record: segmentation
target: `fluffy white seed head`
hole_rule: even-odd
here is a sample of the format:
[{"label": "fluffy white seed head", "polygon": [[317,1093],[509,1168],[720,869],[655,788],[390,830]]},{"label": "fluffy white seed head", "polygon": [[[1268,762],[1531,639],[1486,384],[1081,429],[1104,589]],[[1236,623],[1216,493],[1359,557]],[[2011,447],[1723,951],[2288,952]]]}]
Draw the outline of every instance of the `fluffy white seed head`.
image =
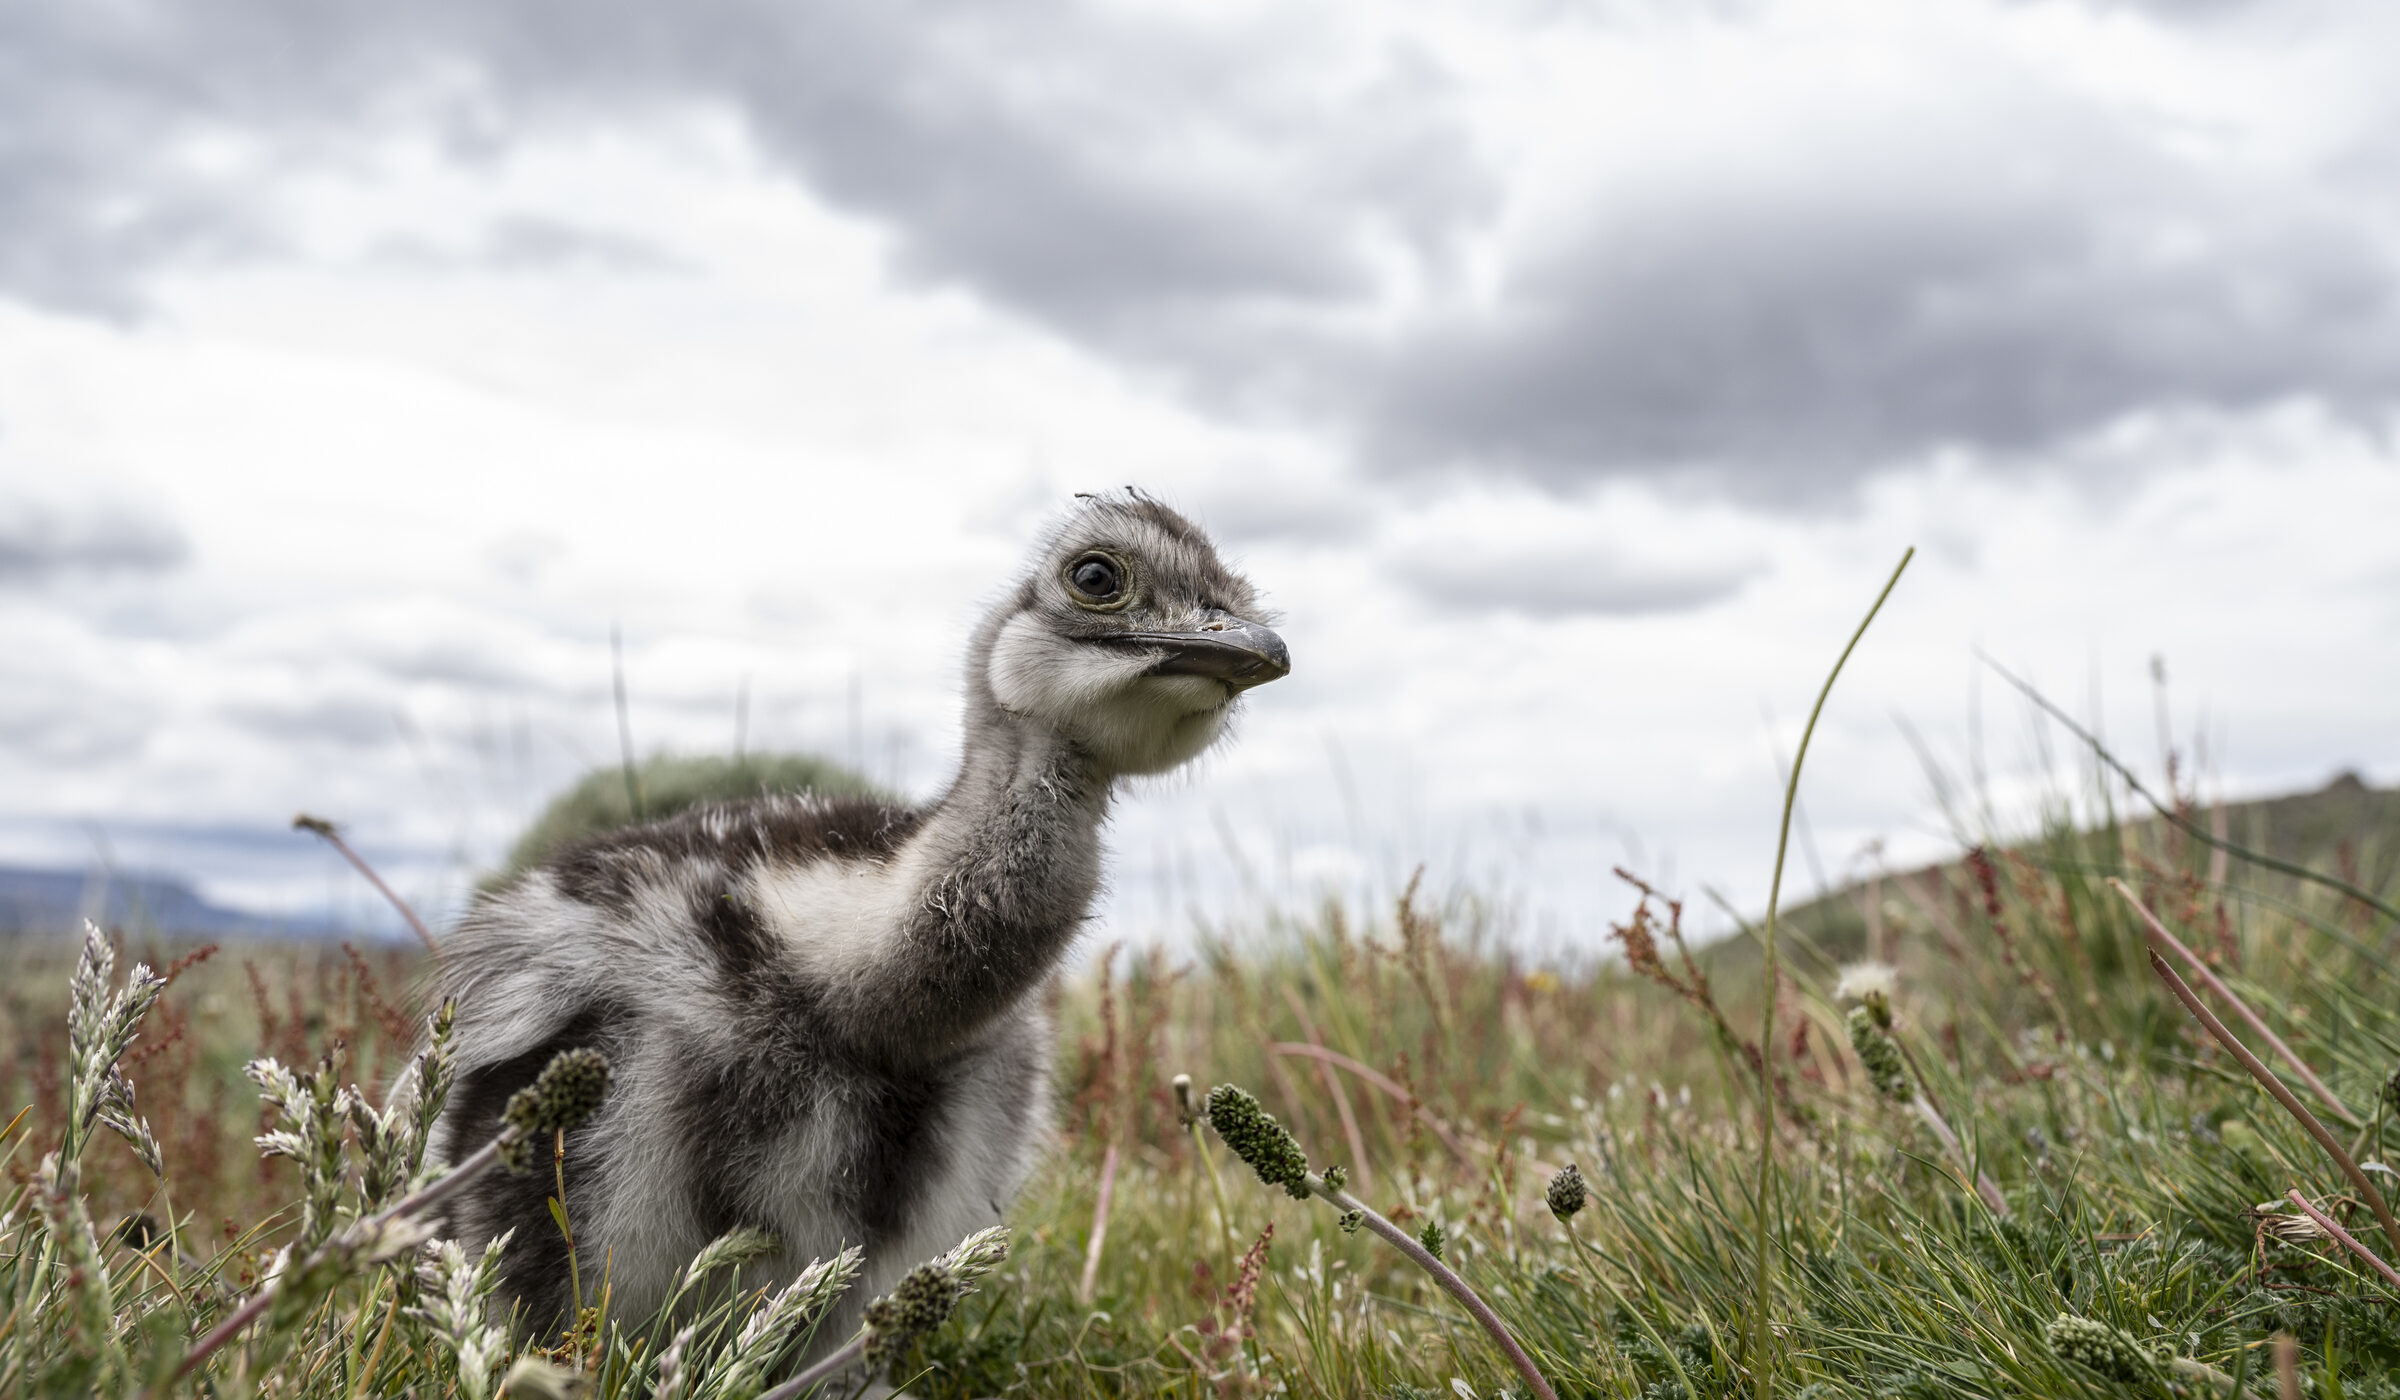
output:
[{"label": "fluffy white seed head", "polygon": [[1836,990],[1837,999],[1864,1001],[1877,996],[1889,999],[1896,991],[1898,976],[1897,970],[1886,962],[1862,961],[1843,966]]}]

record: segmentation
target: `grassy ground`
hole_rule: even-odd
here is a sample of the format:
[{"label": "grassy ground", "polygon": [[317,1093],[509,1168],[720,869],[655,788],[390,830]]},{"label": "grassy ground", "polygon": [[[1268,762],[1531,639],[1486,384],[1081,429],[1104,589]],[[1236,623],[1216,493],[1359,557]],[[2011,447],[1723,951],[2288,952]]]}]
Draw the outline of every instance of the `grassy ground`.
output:
[{"label": "grassy ground", "polygon": [[[1316,1202],[1268,1187],[1181,1113],[1172,1077],[1245,1085],[1290,1127],[1317,1166],[1345,1165],[1353,1193],[1414,1233],[1437,1221],[1455,1263],[1565,1396],[1750,1395],[1763,1366],[1781,1395],[2011,1395],[2275,1392],[2272,1338],[2294,1337],[2302,1390],[2355,1397],[2400,1396],[2400,1294],[2279,1199],[2295,1188],[2384,1258],[2396,1253],[2333,1160],[2161,990],[2132,911],[2103,882],[2120,875],[2318,1072],[2358,1127],[2315,1105],[2359,1161],[2385,1156],[2386,1081],[2400,1061],[2399,929],[2354,899],[2228,860],[2159,824],[2078,830],[2063,820],[2039,841],[1878,889],[1853,930],[1816,925],[1832,941],[1876,944],[1898,967],[1888,1001],[1909,1104],[1878,1092],[1861,1062],[1832,956],[1809,957],[1803,921],[1768,1065],[1778,1086],[1768,1347],[1753,1339],[1760,1010],[1754,957],[1681,958],[1670,906],[1625,887],[1624,959],[1530,967],[1492,940],[1474,899],[1415,892],[1383,908],[1274,917],[1187,960],[1121,952],[1061,991],[1060,1129],[1056,1150],[1012,1215],[1013,1257],[897,1364],[917,1395],[1481,1396],[1524,1385],[1463,1311],[1395,1251]],[[18,946],[0,996],[0,1121],[28,1109],[7,1134],[0,1279],[0,1393],[131,1392],[158,1383],[288,1243],[320,1244],[398,1188],[356,1134],[332,1161],[263,1160],[248,1139],[310,1112],[267,1113],[241,1067],[262,1052],[305,1071],[339,1046],[338,1077],[378,1102],[417,1032],[408,954],[289,948],[127,950],[172,975],[122,1065],[159,1147],[162,1180],[103,1126],[92,1131],[71,1190],[45,1192],[39,1161],[66,1141],[76,1081],[66,1030],[71,946]],[[374,1264],[356,1250],[177,1386],[298,1396],[491,1395],[516,1353],[472,1316],[473,1263]],[[738,1295],[719,1298],[672,1368],[675,1393],[749,1396],[794,1369],[806,1322]],[[511,1388],[639,1396],[658,1388],[669,1335],[601,1314]],[[1572,1162],[1589,1184],[1588,1206],[1563,1224],[1544,1203],[1553,1173]]]}]

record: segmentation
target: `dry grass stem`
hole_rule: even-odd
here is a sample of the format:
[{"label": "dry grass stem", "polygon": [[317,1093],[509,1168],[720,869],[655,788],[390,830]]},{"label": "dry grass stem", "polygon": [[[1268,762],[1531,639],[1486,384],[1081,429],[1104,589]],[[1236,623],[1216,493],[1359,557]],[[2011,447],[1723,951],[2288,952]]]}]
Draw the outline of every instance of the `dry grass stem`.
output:
[{"label": "dry grass stem", "polygon": [[2111,877],[2108,884],[2130,904],[2145,924],[2153,940],[2169,948],[2258,1035],[2262,1038],[2332,1111],[2353,1128],[2364,1126],[2364,1120],[2347,1107],[2291,1047],[2281,1039],[2203,960],[2178,939],[2134,893],[2122,879]]},{"label": "dry grass stem", "polygon": [[1370,1066],[1321,1045],[1299,1042],[1275,1042],[1269,1048],[1274,1055],[1307,1057],[1338,1067],[1358,1077],[1403,1105],[1433,1133],[1462,1165],[1476,1168],[1480,1160],[1450,1127],[1405,1087]]},{"label": "dry grass stem", "polygon": [[2329,1235],[2371,1267],[2396,1289],[2400,1289],[2400,1274],[2328,1215],[2309,1203],[2295,1187],[2286,1193],[2286,1197]]},{"label": "dry grass stem", "polygon": [[2154,949],[2148,955],[2153,970],[2211,1035],[2293,1115],[2351,1181],[2359,1196],[2369,1204],[2386,1236],[2396,1248],[2400,1248],[2400,1221],[2396,1221],[2380,1191],[2321,1123],[2274,1074],[2227,1029]]},{"label": "dry grass stem", "polygon": [[1105,1150],[1085,1259],[1076,1294],[1078,1305],[1088,1307],[1096,1294],[1111,1212],[1120,1157],[1120,1147],[1112,1141]]},{"label": "dry grass stem", "polygon": [[399,914],[429,952],[439,953],[438,942],[428,927],[416,913],[344,839],[335,823],[301,812],[293,818],[293,829],[308,831],[327,841],[365,878]]}]

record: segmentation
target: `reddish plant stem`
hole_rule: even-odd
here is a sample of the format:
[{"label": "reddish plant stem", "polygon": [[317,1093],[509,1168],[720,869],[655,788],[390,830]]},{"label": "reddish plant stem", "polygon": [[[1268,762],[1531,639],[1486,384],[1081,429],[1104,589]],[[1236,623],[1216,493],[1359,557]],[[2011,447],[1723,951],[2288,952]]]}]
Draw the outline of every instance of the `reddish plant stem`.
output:
[{"label": "reddish plant stem", "polygon": [[2007,1217],[2012,1213],[1999,1189],[1986,1175],[1975,1169],[1969,1159],[1962,1142],[1933,1103],[1920,1092],[1910,1101],[1921,1119],[1936,1135],[1943,1144],[1962,1179],[1971,1179],[1971,1186],[1988,1207],[1998,1216]]},{"label": "reddish plant stem", "polygon": [[[1350,1099],[1340,1077],[1329,1062],[1321,1059],[1317,1063],[1321,1079],[1336,1107],[1351,1155],[1350,1170],[1362,1187],[1371,1186],[1372,1181],[1362,1134]],[[1303,1003],[1286,983],[1278,988],[1311,1044],[1323,1047],[1323,1039]]]},{"label": "reddish plant stem", "polygon": [[1106,1240],[1113,1201],[1113,1192],[1120,1159],[1119,1146],[1112,1141],[1106,1149],[1099,1181],[1092,1228],[1077,1292],[1078,1306],[1089,1306],[1096,1294],[1097,1280]]},{"label": "reddish plant stem", "polygon": [[2348,1177],[2361,1198],[2369,1204],[2388,1239],[2400,1248],[2400,1222],[2395,1220],[2382,1194],[2318,1119],[2292,1093],[2207,1007],[2154,949],[2148,954],[2153,970],[2205,1029],[2294,1116]]},{"label": "reddish plant stem", "polygon": [[1410,1108],[1463,1164],[1473,1168],[1477,1162],[1463,1142],[1435,1115],[1404,1087],[1376,1070],[1348,1056],[1320,1045],[1295,1042],[1276,1042],[1269,1047],[1276,1055],[1309,1057],[1341,1068],[1359,1077]]},{"label": "reddish plant stem", "polygon": [[2385,1280],[2396,1288],[2400,1288],[2400,1274],[2329,1216],[2315,1208],[2296,1188],[2287,1191],[2287,1197],[2321,1228],[2341,1244],[2377,1271]]},{"label": "reddish plant stem", "polygon": [[330,821],[302,813],[293,818],[294,829],[310,831],[328,842],[393,906],[429,951],[439,953],[437,940],[417,914],[343,839],[337,826]]},{"label": "reddish plant stem", "polygon": [[855,1364],[864,1356],[871,1335],[863,1329],[849,1341],[789,1380],[759,1395],[756,1400],[794,1400],[838,1373]]},{"label": "reddish plant stem", "polygon": [[[346,1241],[367,1237],[390,1222],[423,1211],[463,1187],[496,1163],[503,1147],[517,1137],[517,1129],[510,1125],[482,1148],[459,1163],[452,1171],[376,1215],[349,1227],[337,1240],[321,1248],[320,1253],[340,1248]],[[280,1278],[261,1287],[190,1349],[168,1383],[183,1379],[263,1314],[278,1296]],[[305,1268],[310,1261],[293,1261],[286,1270]]]},{"label": "reddish plant stem", "polygon": [[2173,952],[2296,1072],[2325,1104],[2353,1128],[2363,1126],[2362,1120],[2342,1103],[2298,1055],[2189,948],[2174,936],[2120,878],[2111,877],[2108,883],[2122,895],[2145,922],[2155,941],[2161,942]]},{"label": "reddish plant stem", "polygon": [[1313,1192],[1344,1211],[1356,1211],[1366,1227],[1410,1258],[1468,1311],[1494,1340],[1520,1376],[1542,1400],[1558,1400],[1555,1392],[1509,1329],[1462,1277],[1430,1253],[1419,1241],[1347,1192],[1328,1187],[1320,1177],[1311,1176],[1308,1185]]}]

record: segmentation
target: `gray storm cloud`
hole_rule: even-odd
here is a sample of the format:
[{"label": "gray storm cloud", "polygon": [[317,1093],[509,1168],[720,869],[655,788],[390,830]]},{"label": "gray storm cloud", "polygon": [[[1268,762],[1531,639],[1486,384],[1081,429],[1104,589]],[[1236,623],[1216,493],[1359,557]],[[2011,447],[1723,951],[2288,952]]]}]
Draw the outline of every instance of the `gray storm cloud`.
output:
[{"label": "gray storm cloud", "polygon": [[883,219],[899,237],[903,262],[924,276],[955,280],[1090,338],[1117,340],[1162,306],[1182,308],[1158,333],[1177,341],[1193,317],[1237,317],[1287,303],[1345,305],[1370,291],[1358,246],[1369,232],[1433,241],[1490,201],[1431,75],[1403,56],[1379,57],[1345,79],[1277,33],[1139,22],[1072,5],[797,7],[723,0],[666,8],[635,3],[433,3],[400,7],[300,7],[240,1],[204,13],[170,5],[12,7],[0,22],[17,137],[0,148],[0,205],[19,229],[0,275],[19,296],[57,306],[121,306],[158,262],[262,237],[245,185],[190,153],[194,145],[254,140],[301,156],[391,122],[432,122],[463,150],[488,149],[535,120],[636,121],[678,104],[710,103],[736,112],[765,152],[835,204]]},{"label": "gray storm cloud", "polygon": [[1551,549],[1528,553],[1503,554],[1444,551],[1414,552],[1390,561],[1390,571],[1416,596],[1434,604],[1469,611],[1511,611],[1542,619],[1588,616],[1625,617],[1688,612],[1729,598],[1766,567],[1755,560],[1663,562],[1629,559],[1604,547],[1572,552]]},{"label": "gray storm cloud", "polygon": [[0,586],[41,584],[55,580],[123,573],[156,573],[180,566],[189,556],[189,541],[174,523],[149,508],[121,500],[0,490]]},{"label": "gray storm cloud", "polygon": [[1854,107],[1769,160],[1733,149],[1711,178],[1659,177],[1606,191],[1578,223],[1521,261],[1495,307],[1395,347],[1361,392],[1370,459],[1408,469],[1478,463],[1564,487],[1599,473],[1710,479],[1754,502],[1798,498],[1936,449],[2026,454],[2141,411],[2244,411],[2299,397],[2366,421],[2389,409],[2400,363],[2400,247],[2387,231],[2388,204],[2361,187],[2232,169],[2178,152],[2187,131],[2016,87],[1954,92],[1949,110]]},{"label": "gray storm cloud", "polygon": [[[12,118],[0,151],[0,289],[41,306],[126,315],[156,268],[271,253],[278,241],[267,172],[400,124],[438,129],[464,159],[560,123],[634,123],[694,105],[734,112],[767,158],[827,201],[888,228],[904,274],[966,288],[1105,357],[1158,377],[1210,410],[1304,422],[1338,435],[1370,474],[1499,470],[1559,488],[1605,476],[1675,476],[1772,506],[1845,496],[1858,480],[1942,448],[2022,454],[2145,411],[2245,409],[2301,397],[2364,420],[2386,413],[2400,372],[2400,272],[2387,165],[2353,144],[2263,160],[2132,103],[2105,102],[2032,63],[1976,55],[1885,106],[1830,87],[1679,166],[1594,182],[1575,213],[1503,246],[1496,292],[1469,298],[1458,271],[1470,243],[1495,238],[1515,192],[1472,121],[1462,81],[1420,49],[1286,24],[1190,21],[1062,3],[795,7],[729,0],[666,6],[545,0],[391,6],[75,5],[52,0],[0,14],[0,80]],[[2213,5],[2180,41],[2220,46],[2229,62],[2262,38],[2248,9]],[[2367,42],[2390,23],[2365,5],[2317,5],[2320,24]],[[1699,91],[1691,113],[1740,108],[1750,93]],[[1420,289],[1407,315],[1388,313],[1396,276]]]}]

